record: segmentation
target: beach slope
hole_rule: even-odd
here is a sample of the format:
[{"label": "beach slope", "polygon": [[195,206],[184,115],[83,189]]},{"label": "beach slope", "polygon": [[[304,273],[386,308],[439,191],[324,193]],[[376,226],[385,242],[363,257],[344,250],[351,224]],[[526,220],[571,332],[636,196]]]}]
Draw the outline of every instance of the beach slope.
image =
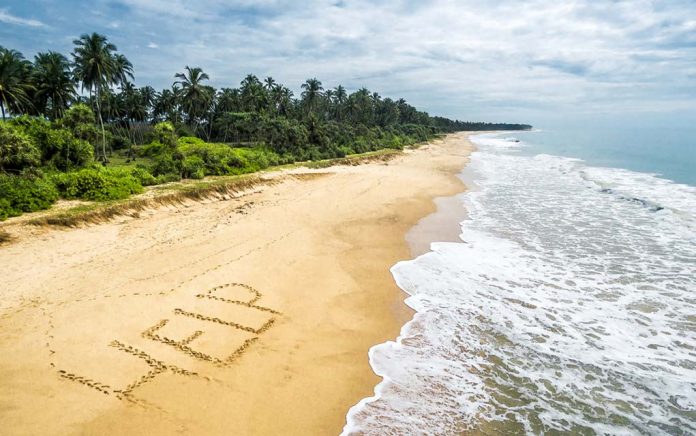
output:
[{"label": "beach slope", "polygon": [[294,168],[276,182],[234,199],[165,207],[133,217],[78,229],[43,231],[0,248],[2,279],[0,286],[0,418],[3,434],[339,434],[348,408],[371,393],[378,380],[366,360],[369,347],[397,336],[400,326],[411,317],[388,269],[395,263],[411,256],[404,235],[416,222],[434,210],[433,198],[463,191],[463,185],[456,177],[471,150],[466,134],[455,134],[403,154],[389,161],[311,170]]}]

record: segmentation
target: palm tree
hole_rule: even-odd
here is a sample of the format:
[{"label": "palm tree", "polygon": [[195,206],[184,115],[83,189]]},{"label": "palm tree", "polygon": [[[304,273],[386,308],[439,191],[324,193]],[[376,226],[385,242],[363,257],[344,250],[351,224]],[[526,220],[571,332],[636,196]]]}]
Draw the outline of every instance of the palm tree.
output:
[{"label": "palm tree", "polygon": [[273,78],[269,76],[264,81],[264,87],[265,87],[267,91],[272,91],[276,84],[276,82]]},{"label": "palm tree", "polygon": [[67,58],[63,55],[56,52],[50,51],[43,53],[39,53],[35,56],[34,67],[32,73],[32,81],[35,87],[35,106],[42,112],[48,111],[50,105],[52,120],[60,117],[67,108],[69,103],[75,99],[76,95],[75,85],[70,68],[70,64]]},{"label": "palm tree", "polygon": [[114,64],[113,76],[110,82],[114,85],[124,84],[124,83],[128,82],[128,79],[133,80],[134,78],[133,71],[133,67],[131,63],[124,55],[120,54],[115,54],[113,57],[113,66]]},{"label": "palm tree", "polygon": [[166,120],[174,122],[174,113],[177,105],[175,92],[168,89],[163,89],[155,98],[153,105],[153,120],[159,121],[162,120]]},{"label": "palm tree", "polygon": [[31,63],[25,59],[21,53],[15,50],[6,49],[0,45],[0,108],[1,109],[3,122],[6,117],[6,109],[13,112],[20,112],[29,108],[32,106],[29,93],[33,88],[29,80],[31,69]]},{"label": "palm tree", "polygon": [[338,85],[334,90],[335,110],[336,111],[335,115],[338,121],[342,121],[344,111],[344,107],[348,97],[347,91],[342,85]]},{"label": "palm tree", "polygon": [[187,113],[189,123],[194,122],[198,116],[203,115],[213,97],[209,87],[203,84],[203,81],[209,80],[209,76],[200,68],[196,67],[192,68],[186,65],[184,73],[179,73],[175,74],[175,78],[179,79],[174,83],[181,85],[181,98],[183,109]]},{"label": "palm tree", "polygon": [[276,109],[278,113],[287,116],[290,110],[293,105],[293,92],[288,88],[284,86],[280,85],[276,85],[273,92],[276,105]]},{"label": "palm tree", "polygon": [[139,89],[146,111],[149,115],[150,110],[154,105],[156,100],[157,94],[155,90],[152,86],[144,86]]},{"label": "palm tree", "polygon": [[259,112],[265,105],[267,96],[263,85],[256,75],[248,74],[242,81],[240,85],[240,92],[245,111],[254,112]]},{"label": "palm tree", "polygon": [[109,42],[105,36],[97,33],[84,34],[78,39],[73,41],[75,45],[72,55],[74,64],[74,75],[82,84],[82,89],[88,89],[91,94],[96,91],[96,102],[102,134],[102,159],[106,162],[106,137],[100,104],[103,90],[120,78],[125,73],[123,59],[116,61],[114,53],[117,49],[115,45]]},{"label": "palm tree", "polygon": [[314,110],[317,101],[320,96],[323,89],[321,82],[315,78],[305,80],[307,81],[301,85],[302,90],[303,88],[302,97],[303,101],[310,112]]}]

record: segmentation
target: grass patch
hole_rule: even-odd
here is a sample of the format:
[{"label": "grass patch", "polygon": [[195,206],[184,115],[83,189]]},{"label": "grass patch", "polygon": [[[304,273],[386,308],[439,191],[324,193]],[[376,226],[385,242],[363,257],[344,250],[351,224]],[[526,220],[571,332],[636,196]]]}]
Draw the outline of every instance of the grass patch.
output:
[{"label": "grass patch", "polygon": [[142,165],[149,168],[153,164],[153,160],[148,157],[143,157],[139,156],[135,158],[127,158],[125,150],[118,150],[113,153],[109,158],[108,168],[125,168],[127,169],[134,168],[138,165]]},{"label": "grass patch", "polygon": [[39,226],[47,225],[61,227],[78,227],[88,224],[96,224],[106,222],[120,216],[138,217],[141,212],[147,209],[168,205],[180,205],[188,201],[200,201],[213,198],[228,198],[238,193],[260,185],[269,185],[275,183],[275,181],[258,177],[227,177],[222,180],[214,180],[189,184],[172,184],[160,193],[148,198],[136,198],[104,203],[96,203],[74,207],[64,212],[44,216],[28,221],[28,224]]},{"label": "grass patch", "polygon": [[336,158],[324,160],[306,162],[299,165],[309,168],[316,169],[326,168],[337,165],[350,166],[355,166],[375,162],[386,162],[402,154],[401,150],[386,149],[376,151],[347,156],[343,158]]}]

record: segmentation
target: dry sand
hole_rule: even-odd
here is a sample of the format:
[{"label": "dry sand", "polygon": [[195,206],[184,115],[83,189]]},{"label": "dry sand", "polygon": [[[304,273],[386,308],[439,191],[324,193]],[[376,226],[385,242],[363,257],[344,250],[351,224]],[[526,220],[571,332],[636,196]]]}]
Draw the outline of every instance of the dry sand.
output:
[{"label": "dry sand", "polygon": [[[472,147],[462,133],[411,151],[387,163],[307,171],[237,199],[163,208],[133,218],[72,230],[50,230],[0,248],[0,434],[337,434],[342,428],[348,408],[370,393],[378,380],[367,362],[368,347],[395,337],[410,315],[388,269],[396,262],[412,257],[404,236],[413,225],[435,209],[433,198],[463,191],[463,184],[454,176],[464,165]],[[417,253],[439,225],[425,225],[427,232],[410,236]]]}]

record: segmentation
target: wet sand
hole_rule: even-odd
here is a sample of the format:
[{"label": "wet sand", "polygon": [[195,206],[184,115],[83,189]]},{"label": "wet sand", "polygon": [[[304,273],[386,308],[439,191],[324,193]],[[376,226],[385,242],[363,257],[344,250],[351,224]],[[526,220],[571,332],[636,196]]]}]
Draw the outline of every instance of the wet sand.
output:
[{"label": "wet sand", "polygon": [[[339,434],[349,407],[370,394],[378,380],[366,361],[369,346],[396,337],[401,326],[411,315],[389,271],[393,264],[425,250],[430,240],[456,237],[460,232],[451,219],[433,218],[423,220],[409,235],[412,251],[404,237],[415,224],[435,210],[434,198],[454,195],[465,188],[457,176],[472,149],[466,134],[456,134],[404,154],[388,162],[317,170],[297,169],[279,178],[280,182],[235,199],[160,208],[143,215],[79,229],[46,231],[0,248],[3,281],[0,285],[0,416],[4,434]],[[450,203],[440,206],[449,215],[457,212]]]}]

